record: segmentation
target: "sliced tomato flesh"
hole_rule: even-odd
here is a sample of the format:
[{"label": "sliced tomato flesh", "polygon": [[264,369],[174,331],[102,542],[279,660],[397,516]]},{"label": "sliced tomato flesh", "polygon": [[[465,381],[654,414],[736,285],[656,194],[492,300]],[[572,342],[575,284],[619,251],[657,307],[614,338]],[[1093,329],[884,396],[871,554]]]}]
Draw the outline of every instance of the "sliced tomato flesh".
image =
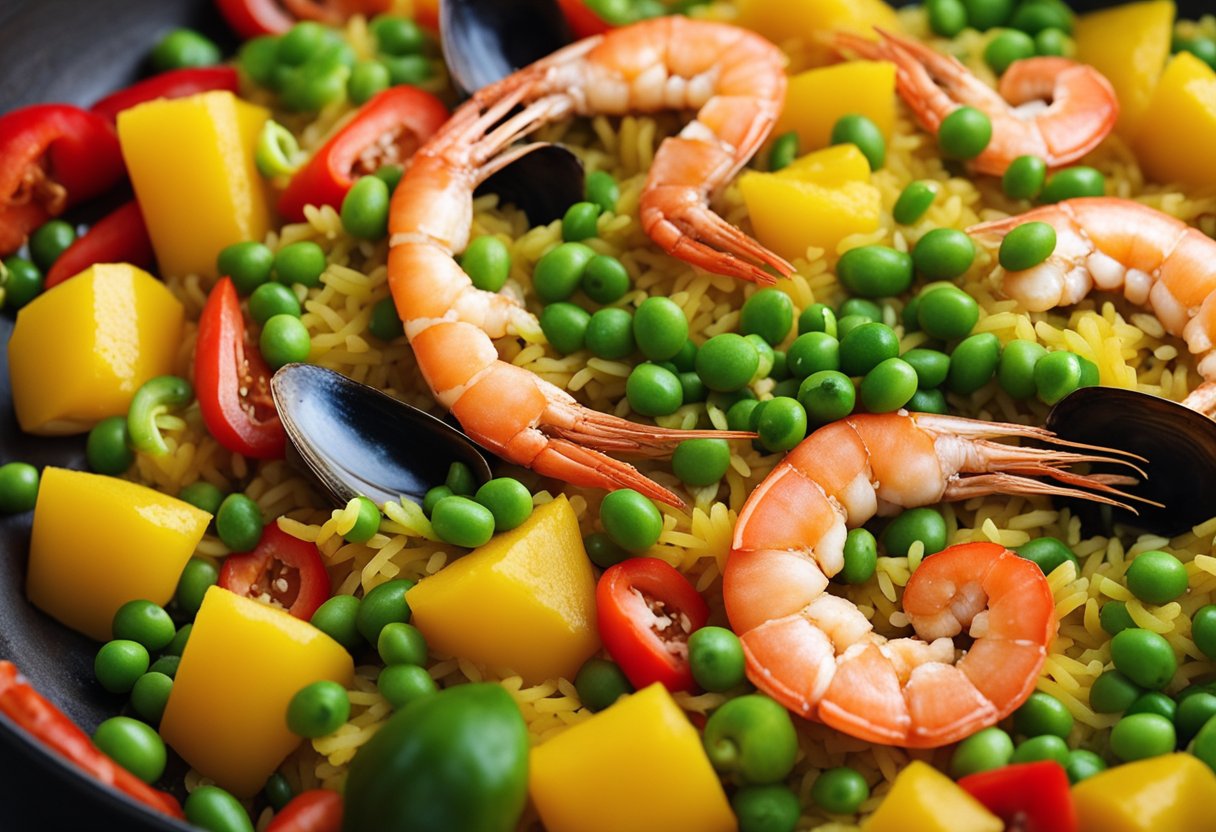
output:
[{"label": "sliced tomato flesh", "polygon": [[220,570],[219,585],[237,594],[283,608],[295,617],[308,620],[320,605],[330,597],[330,579],[316,544],[297,538],[281,530],[277,523],[273,522],[265,527],[257,547],[249,553],[228,555]]}]

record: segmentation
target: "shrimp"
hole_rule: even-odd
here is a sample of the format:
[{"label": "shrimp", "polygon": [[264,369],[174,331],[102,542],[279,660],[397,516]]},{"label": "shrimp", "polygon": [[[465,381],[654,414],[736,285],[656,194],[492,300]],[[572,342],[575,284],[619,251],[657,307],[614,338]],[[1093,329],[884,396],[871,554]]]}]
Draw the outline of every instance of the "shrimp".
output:
[{"label": "shrimp", "polygon": [[739,28],[678,17],[657,19],[580,41],[476,93],[416,154],[394,194],[390,210],[389,283],[394,302],[422,372],[438,402],[450,410],[473,440],[512,462],[574,484],[604,488],[631,487],[660,501],[680,506],[679,498],[603,451],[657,454],[670,452],[680,441],[700,435],[742,439],[753,434],[671,430],[641,425],[579,406],[566,392],[499,358],[491,338],[535,332],[536,322],[515,297],[477,290],[453,257],[466,246],[472,222],[472,193],[479,183],[537,145],[507,148],[545,123],[576,115],[697,108],[697,116],[678,136],[666,139],[657,151],[640,204],[641,223],[648,234],[669,253],[706,270],[760,282],[774,281],[762,265],[788,276],[793,268],[707,208],[708,195],[735,175],[769,134],[783,103],[786,82],[780,51],[762,38]]},{"label": "shrimp", "polygon": [[[791,452],[752,493],[740,513],[724,574],[723,595],[730,624],[742,639],[750,681],[800,716],[817,720],[866,741],[908,747],[935,747],[955,741],[1007,716],[1030,695],[1057,629],[1052,592],[1038,567],[992,543],[955,545],[922,561],[903,593],[903,608],[918,637],[887,639],[873,632],[870,621],[850,600],[825,593],[829,578],[843,569],[846,529],[899,509],[998,493],[1072,496],[1115,505],[1125,496],[1112,486],[1127,478],[1071,474],[1062,467],[1083,461],[1118,461],[1097,448],[1064,442],[1042,428],[904,412],[854,416],[818,429]],[[1010,437],[1039,440],[1047,449],[1011,446],[989,440]],[[960,660],[952,638],[964,632],[975,640]]]},{"label": "shrimp", "polygon": [[983,244],[995,248],[1009,231],[1025,222],[1047,222],[1057,231],[1056,249],[1044,262],[1029,269],[1009,272],[999,267],[994,273],[1004,292],[1032,312],[1079,303],[1092,290],[1121,291],[1132,304],[1149,307],[1167,332],[1184,339],[1190,352],[1201,357],[1197,368],[1204,381],[1183,403],[1210,416],[1216,408],[1216,241],[1174,217],[1134,201],[1109,197],[1088,197],[1067,200],[1004,219],[974,225],[967,231]]},{"label": "shrimp", "polygon": [[1067,165],[1095,149],[1114,128],[1120,110],[1117,95],[1108,80],[1093,67],[1058,57],[1036,57],[1014,62],[1002,76],[996,91],[975,77],[961,62],[928,46],[882,31],[880,41],[872,41],[853,34],[837,33],[832,40],[835,47],[868,59],[892,61],[897,67],[897,90],[924,129],[936,135],[944,118],[964,105],[981,110],[992,122],[992,138],[987,148],[970,163],[977,172],[1000,176],[1018,156],[1033,155],[1042,158],[1051,169]]}]

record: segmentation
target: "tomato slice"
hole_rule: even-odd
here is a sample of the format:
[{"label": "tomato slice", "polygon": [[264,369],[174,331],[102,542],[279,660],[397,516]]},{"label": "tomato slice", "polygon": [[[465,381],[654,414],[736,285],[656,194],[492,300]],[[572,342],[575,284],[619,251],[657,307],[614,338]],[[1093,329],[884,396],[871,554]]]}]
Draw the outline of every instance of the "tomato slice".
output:
[{"label": "tomato slice", "polygon": [[316,545],[299,539],[281,530],[275,521],[265,527],[257,547],[250,553],[229,555],[224,561],[219,574],[219,586],[240,595],[267,602],[283,608],[295,617],[308,621],[320,605],[331,596],[329,576]]},{"label": "tomato slice", "polygon": [[1009,765],[1002,768],[965,776],[957,784],[1005,822],[1007,832],[1077,832],[1078,823],[1069,788],[1069,780],[1064,768],[1055,761],[1047,760],[1029,763]]},{"label": "tomato slice", "polygon": [[302,792],[296,796],[273,817],[265,832],[340,832],[343,813],[343,801],[340,793],[326,789],[314,789]]},{"label": "tomato slice", "polygon": [[654,558],[630,558],[607,569],[600,578],[596,591],[598,629],[603,644],[633,685],[639,689],[658,681],[671,691],[690,691],[695,685],[688,659],[687,641],[690,634],[705,625],[709,616],[708,604],[684,576],[665,562]]}]

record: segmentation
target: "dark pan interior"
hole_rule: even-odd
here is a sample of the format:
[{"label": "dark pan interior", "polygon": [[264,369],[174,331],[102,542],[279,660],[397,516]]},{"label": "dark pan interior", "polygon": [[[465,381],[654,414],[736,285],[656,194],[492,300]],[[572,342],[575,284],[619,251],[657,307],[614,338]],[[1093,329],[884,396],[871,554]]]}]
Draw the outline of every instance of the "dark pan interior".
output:
[{"label": "dark pan interior", "polygon": [[[172,26],[185,25],[200,29],[229,49],[234,45],[208,0],[3,0],[0,4],[0,112],[36,102],[65,101],[86,105],[146,72],[143,59],[152,43]],[[23,591],[25,555],[28,547],[30,514],[0,519],[0,658],[14,659],[33,682],[87,731],[118,711],[124,699],[102,692],[92,676],[94,642],[55,623],[26,602]],[[0,829],[119,828],[133,832],[188,829],[146,811],[47,754],[0,717]],[[83,438],[49,439],[22,436],[17,427],[8,392],[7,345],[12,326],[12,313],[0,315],[0,464],[17,458],[36,464],[84,468]],[[1211,11],[1210,0],[1180,0],[1179,16],[1194,16]],[[1073,6],[1081,11],[1111,5],[1094,0],[1074,0]]]}]

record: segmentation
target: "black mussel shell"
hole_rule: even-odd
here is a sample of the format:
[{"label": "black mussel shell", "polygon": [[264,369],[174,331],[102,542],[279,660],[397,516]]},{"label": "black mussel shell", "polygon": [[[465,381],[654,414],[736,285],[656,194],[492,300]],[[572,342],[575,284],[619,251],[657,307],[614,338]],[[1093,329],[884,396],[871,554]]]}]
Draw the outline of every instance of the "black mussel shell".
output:
[{"label": "black mussel shell", "polygon": [[288,364],[276,372],[271,383],[273,398],[290,441],[289,460],[310,475],[340,504],[362,494],[379,505],[405,497],[420,504],[428,489],[443,483],[452,462],[461,461],[468,465],[480,484],[492,477],[489,465],[477,447],[461,432],[429,414],[331,370],[309,364]]},{"label": "black mussel shell", "polygon": [[[1216,485],[1216,421],[1175,402],[1136,391],[1106,387],[1080,388],[1053,406],[1045,425],[1064,439],[1129,452],[1144,458],[1148,463],[1135,463],[1147,473],[1147,479],[1133,486],[1119,486],[1122,491],[1162,504],[1162,508],[1133,502],[1138,514],[1080,502],[1074,507],[1084,523],[1108,532],[1112,521],[1168,536],[1182,533],[1216,515],[1216,499],[1207,489]],[[1102,466],[1094,466],[1094,471],[1103,471]]]},{"label": "black mussel shell", "polygon": [[543,225],[563,217],[569,207],[585,198],[585,176],[582,162],[570,151],[558,145],[545,145],[526,154],[486,179],[476,190],[475,194],[490,193],[498,194],[502,202],[512,204],[524,211],[531,225]]},{"label": "black mussel shell", "polygon": [[466,96],[559,49],[574,40],[570,28],[556,0],[442,0],[440,7],[440,27],[443,53],[453,82],[462,95]]}]

